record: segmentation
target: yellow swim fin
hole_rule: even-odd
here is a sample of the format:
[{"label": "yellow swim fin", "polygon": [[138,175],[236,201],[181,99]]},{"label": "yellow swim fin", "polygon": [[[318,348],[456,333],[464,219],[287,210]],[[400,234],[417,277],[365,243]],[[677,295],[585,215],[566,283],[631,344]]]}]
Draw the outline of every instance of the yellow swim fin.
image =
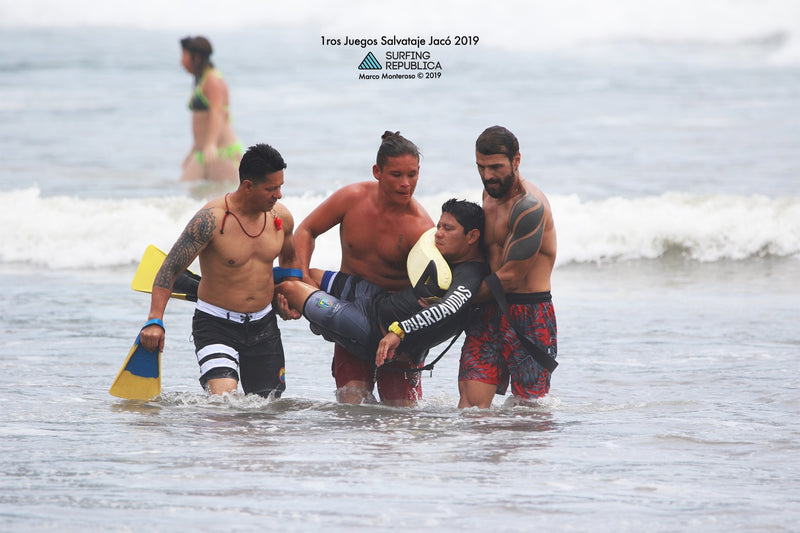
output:
[{"label": "yellow swim fin", "polygon": [[[151,293],[155,278],[167,254],[162,251],[154,245],[149,245],[146,249],[137,269],[131,284],[132,289],[140,292]],[[174,282],[171,297],[195,302],[198,298],[198,289],[201,276],[187,269]],[[285,268],[278,266],[273,268],[273,279],[276,284],[288,278],[295,278],[302,279],[302,271],[295,268]]]},{"label": "yellow swim fin", "polygon": [[[131,289],[141,292],[151,293],[154,280],[166,256],[166,254],[154,245],[149,245],[146,249],[137,269],[131,284]],[[173,286],[172,298],[187,300],[192,301],[197,301],[197,289],[199,284],[200,276],[187,269],[186,271],[177,278]]]},{"label": "yellow swim fin", "polygon": [[140,400],[149,400],[159,395],[161,391],[160,358],[161,352],[150,352],[139,344],[140,339],[138,335],[128,354],[126,360],[109,390],[111,395],[125,399]]}]

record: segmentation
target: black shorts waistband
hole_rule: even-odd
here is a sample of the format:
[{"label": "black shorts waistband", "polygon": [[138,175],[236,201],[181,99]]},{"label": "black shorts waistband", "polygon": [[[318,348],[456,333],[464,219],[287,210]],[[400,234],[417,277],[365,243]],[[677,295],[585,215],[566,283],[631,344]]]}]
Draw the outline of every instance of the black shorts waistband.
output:
[{"label": "black shorts waistband", "polygon": [[551,291],[543,291],[545,292],[527,293],[507,293],[506,296],[507,303],[510,305],[517,304],[534,304],[550,302],[552,301]]}]

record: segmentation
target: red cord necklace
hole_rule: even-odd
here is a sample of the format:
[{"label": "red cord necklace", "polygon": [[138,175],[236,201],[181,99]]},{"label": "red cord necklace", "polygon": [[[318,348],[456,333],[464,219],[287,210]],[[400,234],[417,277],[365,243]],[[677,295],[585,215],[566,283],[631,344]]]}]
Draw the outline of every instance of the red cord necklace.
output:
[{"label": "red cord necklace", "polygon": [[[252,238],[256,238],[262,235],[266,228],[267,216],[266,211],[264,214],[264,223],[260,232],[252,236],[244,227],[242,223],[236,214],[230,211],[228,207],[228,195],[231,193],[227,193],[224,198],[226,210],[221,225],[220,234],[224,234],[224,227],[226,219],[228,215],[232,215],[239,224],[242,230],[248,237]],[[276,218],[276,227],[279,227],[280,222],[273,210],[273,214]]]}]

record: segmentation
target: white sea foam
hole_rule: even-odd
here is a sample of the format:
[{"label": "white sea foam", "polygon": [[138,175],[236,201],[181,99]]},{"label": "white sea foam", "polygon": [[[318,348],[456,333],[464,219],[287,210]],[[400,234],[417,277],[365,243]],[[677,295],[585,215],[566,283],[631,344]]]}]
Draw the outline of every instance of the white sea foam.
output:
[{"label": "white sea foam", "polygon": [[[761,196],[696,195],[669,193],[658,196],[638,198],[611,198],[601,201],[583,202],[576,196],[556,196],[551,198],[558,234],[559,247],[558,264],[604,262],[660,258],[670,254],[683,254],[689,259],[704,262],[772,256],[787,257],[800,255],[800,197],[769,198]],[[0,213],[0,225],[12,229],[0,243],[0,262],[34,264],[56,269],[104,267],[133,264],[139,260],[145,247],[151,243],[168,250],[190,218],[206,201],[181,197],[130,199],[90,199],[64,196],[42,197],[38,188],[0,192],[0,202],[7,207]],[[337,268],[340,258],[338,232],[331,231],[319,238],[314,257],[315,267]],[[323,200],[324,196],[309,195],[283,199],[298,223]],[[442,202],[450,196],[479,201],[479,191],[466,193],[444,193],[419,199],[435,219]]]},{"label": "white sea foam", "polygon": [[704,262],[771,256],[794,256],[800,253],[800,198],[790,197],[773,199],[761,196],[699,195],[668,193],[659,196],[639,198],[611,198],[601,201],[583,203],[575,196],[557,197],[552,200],[558,230],[560,262],[594,262],[659,258],[671,253],[680,253],[691,259]]}]

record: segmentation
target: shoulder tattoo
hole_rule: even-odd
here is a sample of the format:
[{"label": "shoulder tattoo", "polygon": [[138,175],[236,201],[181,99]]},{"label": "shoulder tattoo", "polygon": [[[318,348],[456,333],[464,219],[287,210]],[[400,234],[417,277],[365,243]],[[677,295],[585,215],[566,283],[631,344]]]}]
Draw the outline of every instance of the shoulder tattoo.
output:
[{"label": "shoulder tattoo", "polygon": [[188,268],[201,249],[211,240],[216,224],[216,220],[210,209],[205,209],[198,212],[189,222],[168,254],[154,281],[155,286],[170,289],[175,280],[182,272]]},{"label": "shoulder tattoo", "polygon": [[526,192],[523,196],[516,200],[512,206],[509,217],[509,226],[510,230],[503,256],[503,263],[511,261],[524,261],[533,258],[538,252],[542,242],[544,230],[544,206],[538,198]]}]

